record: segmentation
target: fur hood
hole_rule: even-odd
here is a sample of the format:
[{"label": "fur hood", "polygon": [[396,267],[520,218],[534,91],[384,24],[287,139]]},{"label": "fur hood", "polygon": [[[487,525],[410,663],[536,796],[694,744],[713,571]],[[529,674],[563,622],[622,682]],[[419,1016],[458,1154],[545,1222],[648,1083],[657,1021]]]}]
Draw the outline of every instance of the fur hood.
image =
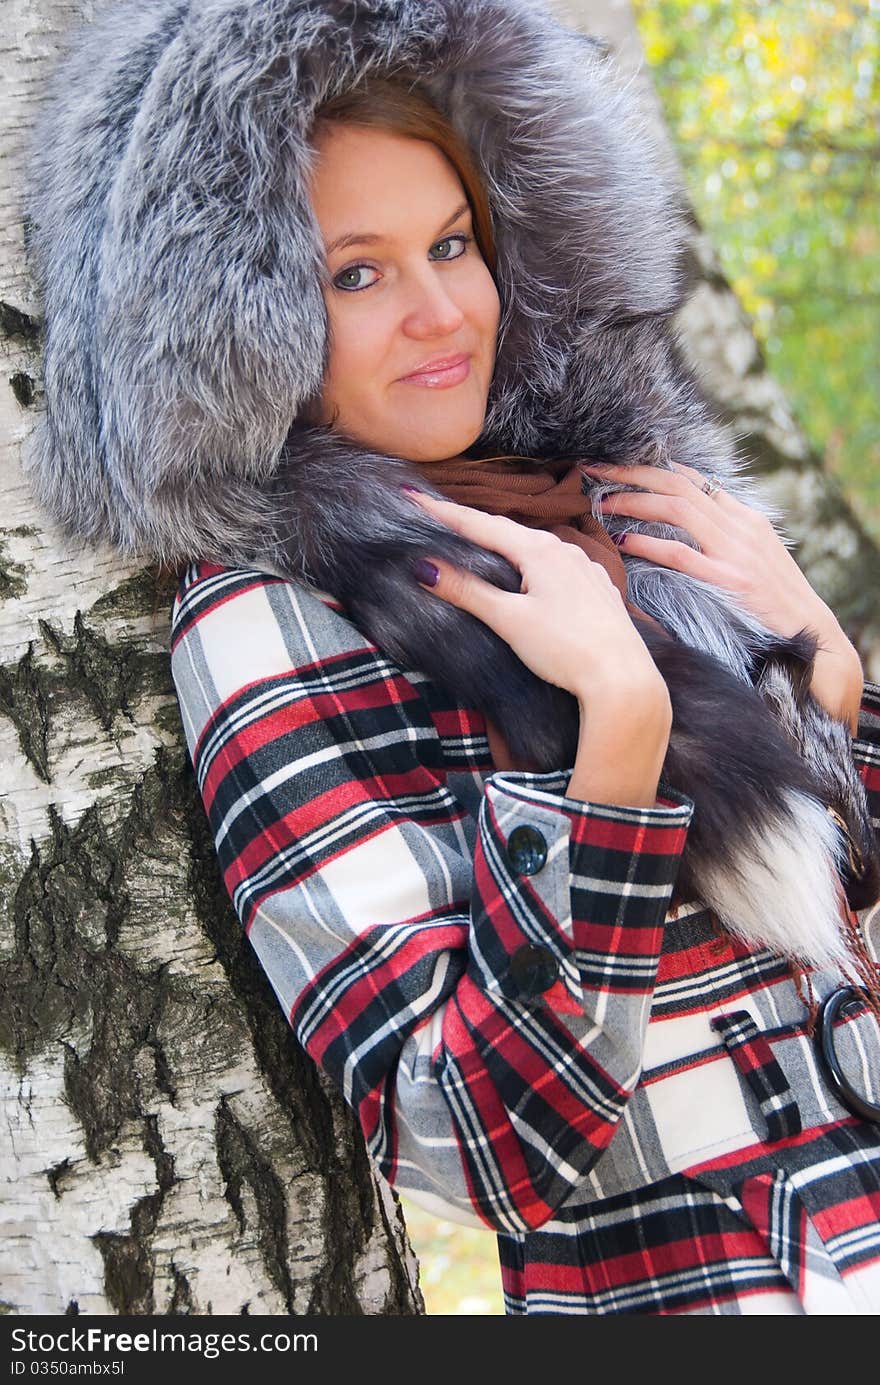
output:
[{"label": "fur hood", "polygon": [[[311,120],[319,105],[370,74],[415,77],[468,143],[484,179],[493,216],[502,317],[484,430],[471,455],[509,453],[665,464],[673,458],[721,478],[727,489],[778,519],[754,491],[728,433],[716,422],[681,357],[669,322],[682,299],[686,216],[644,119],[601,45],[563,26],[542,4],[508,0],[113,0],[74,34],[48,85],[31,142],[28,246],[45,307],[45,412],[27,463],[34,491],[64,532],[115,546],[123,555],[169,562],[195,558],[266,568],[333,592],[368,636],[406,667],[419,669],[494,718],[512,749],[550,768],[573,763],[577,724],[573,698],[535,678],[487,627],[419,589],[408,573],[412,556],[438,552],[513,590],[519,578],[505,561],[438,526],[397,492],[400,480],[425,481],[404,460],[370,453],[344,436],[296,422],[326,369],[327,321],[320,279],[322,242],[306,193]],[[854,909],[874,901],[880,887],[871,822],[845,731],[808,697],[811,639],[778,640],[718,589],[629,557],[629,597],[674,636],[663,651],[642,632],[671,689],[675,723],[664,777],[696,799],[682,877],[737,932],[823,964],[842,960],[840,869]],[[866,866],[861,881],[846,873],[848,846],[827,809],[839,811]],[[671,527],[627,520],[627,527],[682,537]]]},{"label": "fur hood", "polygon": [[[577,448],[620,458],[662,438],[664,447],[715,466],[723,455],[708,426],[681,395],[659,326],[680,299],[678,256],[685,232],[644,127],[598,46],[523,0],[111,0],[94,24],[79,29],[51,81],[32,139],[29,243],[45,306],[45,387],[49,410],[34,463],[34,478],[50,511],[75,534],[108,541],[126,553],[171,561],[196,554],[265,555],[279,539],[276,510],[265,502],[291,422],[323,382],[328,322],[318,274],[322,242],[305,190],[310,162],[308,135],[316,107],[360,78],[402,70],[418,73],[426,91],[466,138],[484,175],[494,217],[502,319],[484,436],[499,450],[540,454]],[[591,382],[586,398],[573,393],[573,370]]]}]

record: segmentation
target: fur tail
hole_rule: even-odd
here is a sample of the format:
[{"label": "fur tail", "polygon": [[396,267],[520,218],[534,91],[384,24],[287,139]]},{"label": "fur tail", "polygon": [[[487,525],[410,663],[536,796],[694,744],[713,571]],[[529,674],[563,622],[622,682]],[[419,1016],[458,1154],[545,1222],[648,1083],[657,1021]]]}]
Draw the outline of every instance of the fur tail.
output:
[{"label": "fur tail", "polygon": [[[711,655],[662,638],[636,621],[668,686],[673,707],[673,728],[663,776],[693,797],[695,808],[677,884],[677,896],[702,898],[732,933],[816,966],[843,969],[849,954],[844,911],[852,904],[870,903],[880,892],[880,867],[873,839],[861,857],[862,872],[857,882],[850,875],[850,847],[855,840],[866,846],[867,812],[842,767],[850,759],[845,745],[828,759],[837,775],[822,775],[822,766],[803,755],[795,731],[802,721],[798,702],[806,701],[816,642],[806,633],[764,652],[763,681],[769,678],[774,694],[771,708],[758,690],[736,678]],[[828,808],[839,814],[850,830],[843,832]],[[825,715],[815,709],[811,713],[817,721]]]},{"label": "fur tail", "polygon": [[731,932],[754,946],[755,942],[814,966],[846,974],[853,964],[843,922],[846,900],[837,867],[839,860],[839,831],[829,815],[816,800],[795,792],[785,792],[785,813],[761,825],[742,846],[735,865],[728,868],[710,860],[693,862],[699,873],[701,897]]}]

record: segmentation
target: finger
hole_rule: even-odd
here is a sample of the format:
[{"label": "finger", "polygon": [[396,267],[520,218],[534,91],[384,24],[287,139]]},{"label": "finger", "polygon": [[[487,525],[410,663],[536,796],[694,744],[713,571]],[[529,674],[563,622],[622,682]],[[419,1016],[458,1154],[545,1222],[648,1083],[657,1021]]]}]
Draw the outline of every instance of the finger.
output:
[{"label": "finger", "polygon": [[714,515],[688,497],[676,494],[626,491],[617,492],[603,500],[598,508],[601,514],[609,517],[624,515],[645,520],[671,524],[688,532],[696,541],[707,556],[730,556],[731,540],[730,534]]},{"label": "finger", "polygon": [[591,479],[600,479],[607,482],[643,486],[658,493],[673,494],[685,494],[687,489],[683,479],[677,477],[675,472],[659,466],[628,466],[616,463],[599,465],[580,463],[578,468]]},{"label": "finger", "polygon": [[420,586],[448,603],[468,612],[494,630],[502,626],[509,611],[509,603],[519,595],[502,589],[469,571],[438,557],[416,560],[413,565],[413,575]]},{"label": "finger", "polygon": [[503,556],[522,572],[533,556],[551,543],[562,542],[557,537],[542,529],[534,529],[501,515],[492,514],[418,491],[406,491],[406,495],[415,501],[421,508],[464,537]]},{"label": "finger", "polygon": [[636,465],[610,464],[601,468],[581,467],[590,475],[593,471],[606,480],[616,480],[640,486],[659,494],[682,495],[692,498],[695,490],[699,497],[699,504],[711,505],[717,511],[735,521],[745,520],[757,512],[753,508],[730,494],[723,487],[708,495],[703,488],[707,479],[705,475],[696,469],[680,463],[672,463],[670,467],[655,465]]},{"label": "finger", "polygon": [[675,471],[686,477],[697,490],[709,501],[733,519],[747,521],[762,512],[739,497],[733,495],[722,486],[710,495],[706,493],[705,488],[708,478],[697,469],[675,461],[672,465]]},{"label": "finger", "polygon": [[694,549],[682,541],[663,539],[641,533],[627,532],[620,548],[621,553],[628,556],[637,556],[718,586],[718,566],[706,555]]}]

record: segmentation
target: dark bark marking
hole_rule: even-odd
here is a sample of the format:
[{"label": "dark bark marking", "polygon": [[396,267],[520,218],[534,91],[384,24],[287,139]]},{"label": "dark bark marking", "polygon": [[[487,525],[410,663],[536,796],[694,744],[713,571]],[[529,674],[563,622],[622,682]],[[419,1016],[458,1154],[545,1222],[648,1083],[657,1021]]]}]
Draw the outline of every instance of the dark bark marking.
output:
[{"label": "dark bark marking", "polygon": [[177,590],[178,580],[175,576],[164,572],[160,576],[155,567],[147,566],[124,579],[97,599],[89,609],[89,617],[102,619],[139,618],[150,612],[155,618],[161,608],[169,621],[172,602]]},{"label": "dark bark marking", "polygon": [[120,1314],[152,1314],[155,1310],[154,1292],[155,1266],[151,1250],[151,1239],[157,1225],[166,1194],[175,1184],[174,1161],[163,1146],[156,1116],[148,1115],[143,1121],[143,1147],[153,1160],[156,1171],[157,1191],[135,1201],[130,1213],[131,1234],[99,1233],[92,1238],[104,1260],[104,1290],[115,1311]]},{"label": "dark bark marking", "polygon": [[[383,1307],[383,1315],[407,1315],[412,1313],[414,1299],[417,1312],[423,1314],[427,1311],[419,1281],[414,1289],[404,1271],[403,1262],[399,1256],[393,1255],[389,1260],[391,1282]],[[389,1244],[396,1246],[400,1237],[409,1240],[402,1204],[393,1186],[390,1190],[395,1210],[396,1230],[389,1222],[384,1203],[380,1202],[380,1214]]]},{"label": "dark bark marking", "polygon": [[50,783],[51,779],[48,763],[49,683],[45,673],[36,666],[33,655],[33,642],[29,642],[27,650],[13,667],[0,667],[0,711],[8,717],[16,728],[20,747],[23,754],[43,782]]},{"label": "dark bark marking", "polygon": [[[219,1167],[225,1180],[225,1195],[236,1216],[241,1234],[248,1230],[255,1236],[267,1275],[283,1299],[287,1314],[293,1313],[293,1287],[287,1262],[288,1245],[286,1231],[287,1201],[283,1186],[273,1167],[260,1151],[252,1134],[237,1120],[224,1096],[217,1110],[215,1120],[215,1136]],[[249,1229],[241,1195],[244,1185],[249,1187],[257,1207],[258,1227]]]},{"label": "dark bark marking", "polygon": [[112,1233],[97,1233],[92,1239],[100,1253],[104,1264],[104,1289],[113,1311],[121,1315],[150,1314],[154,1312],[151,1265],[142,1247],[133,1237]]},{"label": "dark bark marking", "polygon": [[19,338],[30,344],[35,342],[39,339],[41,325],[39,321],[19,308],[4,301],[0,300],[0,334],[7,338]]},{"label": "dark bark marking", "polygon": [[[47,647],[61,658],[60,668],[49,669],[34,662],[34,641],[15,665],[0,666],[0,710],[15,724],[22,753],[45,783],[51,782],[48,749],[48,731],[56,705],[82,694],[105,733],[112,729],[117,712],[131,718],[131,707],[143,696],[167,695],[167,704],[157,714],[157,721],[179,741],[180,721],[170,681],[167,654],[144,650],[137,642],[109,641],[77,611],[72,635],[66,636],[44,618],[37,621]],[[167,578],[159,582],[148,572],[136,575],[96,602],[92,609],[101,616],[133,619],[144,614],[152,595],[154,615],[157,603],[170,596],[171,586]],[[5,558],[5,537],[0,537],[0,599],[22,596],[27,589],[27,568]],[[0,536],[27,537],[39,532],[30,525],[0,531]]]},{"label": "dark bark marking", "polygon": [[[326,1179],[323,1221],[323,1244],[334,1252],[332,1272],[316,1280],[307,1313],[360,1315],[362,1311],[352,1278],[353,1261],[365,1248],[375,1229],[373,1171],[356,1117],[338,1092],[324,1079],[296,1039],[246,937],[222,880],[209,824],[190,763],[187,758],[183,792],[190,799],[184,810],[184,821],[192,843],[189,881],[199,920],[213,943],[247,1021],[259,1070],[290,1125],[293,1144],[308,1168]],[[404,1285],[398,1313],[425,1312],[421,1296],[415,1299],[395,1242],[388,1240],[388,1269],[395,1282]]]},{"label": "dark bark marking", "polygon": [[130,907],[125,878],[167,821],[180,757],[159,747],[154,765],[133,789],[127,817],[109,833],[98,806],[91,806],[73,827],[66,825],[53,805],[49,809],[50,837],[39,847],[32,840],[30,860],[11,894],[15,954],[0,964],[0,1044],[12,1053],[22,1068],[30,1054],[67,1039],[72,1029],[91,1023],[89,1050],[83,1055],[68,1045],[65,1066],[68,1099],[83,1127],[89,1156],[95,1159],[112,1142],[125,1118],[141,1116],[135,1056],[145,1046],[154,1053],[159,1083],[173,1100],[173,1086],[159,1034],[165,1000],[176,985],[158,967],[146,973],[113,947]]},{"label": "dark bark marking", "polygon": [[172,1189],[176,1182],[174,1160],[165,1148],[159,1131],[157,1116],[148,1114],[145,1121],[144,1148],[153,1160],[156,1168],[158,1189],[163,1196]]},{"label": "dark bark marking", "polygon": [[174,1282],[174,1287],[171,1301],[168,1311],[169,1315],[192,1315],[196,1311],[189,1282],[187,1278],[172,1261],[171,1266]]},{"label": "dark bark marking", "polygon": [[14,599],[24,595],[27,589],[27,580],[26,569],[24,565],[5,558],[6,545],[0,541],[0,552],[3,556],[0,560],[0,600],[4,601]]},{"label": "dark bark marking", "polygon": [[66,676],[66,694],[72,688],[81,692],[86,698],[103,730],[110,731],[117,711],[130,717],[130,707],[142,685],[142,674],[145,655],[136,648],[118,644],[110,644],[101,634],[86,624],[81,612],[77,611],[74,617],[74,632],[71,638],[66,636],[41,617],[37,622],[46,642],[64,661]]},{"label": "dark bark marking", "polygon": [[[314,1283],[306,1314],[359,1316],[363,1314],[353,1277],[354,1260],[365,1249],[374,1226],[373,1209],[376,1194],[362,1133],[352,1113],[345,1105],[339,1114],[341,1133],[333,1144],[334,1163],[327,1175],[327,1191],[323,1206],[323,1242],[327,1259],[324,1273]],[[388,1263],[391,1274],[391,1261],[396,1262],[396,1271],[403,1272],[394,1241],[388,1241]]]},{"label": "dark bark marking", "polygon": [[[167,656],[145,652],[134,644],[110,643],[96,630],[88,625],[79,611],[75,613],[73,635],[66,636],[41,617],[37,623],[47,646],[61,657],[61,668],[49,670],[35,663],[33,640],[16,665],[0,667],[0,711],[14,723],[22,752],[44,783],[51,782],[48,747],[48,732],[55,706],[81,694],[105,733],[111,731],[117,712],[131,719],[131,707],[143,696],[169,691]],[[25,570],[17,564],[0,562],[0,596],[19,596],[26,590]]]},{"label": "dark bark marking", "polygon": [[69,1159],[65,1157],[61,1162],[51,1168],[46,1170],[46,1175],[51,1189],[56,1200],[60,1200],[64,1190],[61,1184],[64,1176],[71,1167]]},{"label": "dark bark marking", "polygon": [[11,375],[9,379],[10,386],[17,401],[23,407],[28,407],[32,405],[35,393],[35,380],[25,372],[19,371]]}]

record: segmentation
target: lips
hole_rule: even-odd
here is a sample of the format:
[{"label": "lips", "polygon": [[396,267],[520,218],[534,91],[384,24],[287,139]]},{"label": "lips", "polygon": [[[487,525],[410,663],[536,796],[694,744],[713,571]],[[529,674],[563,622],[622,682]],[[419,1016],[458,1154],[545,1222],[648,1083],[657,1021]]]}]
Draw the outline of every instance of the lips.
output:
[{"label": "lips", "polygon": [[409,375],[401,375],[401,381],[409,384],[434,386],[438,388],[448,385],[457,385],[470,374],[470,355],[466,352],[456,352],[456,356],[435,356],[433,360],[428,360],[416,370],[410,371]]}]

